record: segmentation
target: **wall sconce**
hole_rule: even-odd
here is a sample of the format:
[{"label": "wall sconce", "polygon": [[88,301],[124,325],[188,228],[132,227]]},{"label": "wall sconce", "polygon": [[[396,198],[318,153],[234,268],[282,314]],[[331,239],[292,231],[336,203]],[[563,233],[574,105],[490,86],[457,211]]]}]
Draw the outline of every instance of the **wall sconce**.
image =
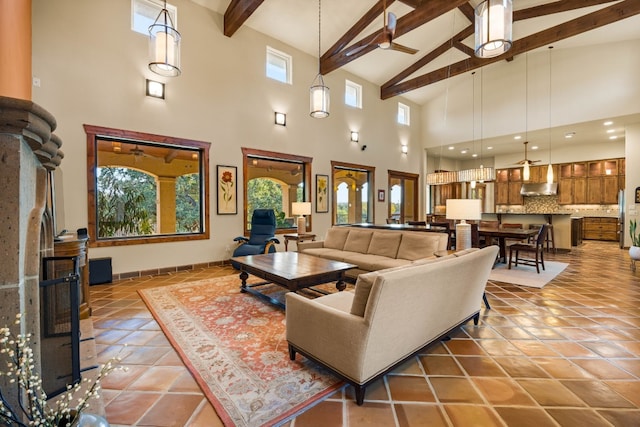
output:
[{"label": "wall sconce", "polygon": [[149,96],[158,98],[163,99],[165,98],[165,84],[163,83],[147,79],[146,80],[146,95]]},{"label": "wall sconce", "polygon": [[275,124],[278,125],[282,126],[286,126],[286,115],[285,113],[275,112]]},{"label": "wall sconce", "polygon": [[406,145],[401,145],[401,150],[402,154],[407,155],[408,151],[408,146]]},{"label": "wall sconce", "polygon": [[359,132],[355,131],[351,131],[350,134],[350,141],[353,142],[358,143],[359,141]]}]

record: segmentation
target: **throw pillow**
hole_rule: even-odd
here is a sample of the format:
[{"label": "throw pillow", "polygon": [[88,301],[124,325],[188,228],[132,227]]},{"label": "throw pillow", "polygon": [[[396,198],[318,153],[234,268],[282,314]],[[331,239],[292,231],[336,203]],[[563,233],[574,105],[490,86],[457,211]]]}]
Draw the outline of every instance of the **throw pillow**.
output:
[{"label": "throw pillow", "polygon": [[343,250],[347,237],[349,234],[350,230],[347,228],[334,227],[327,230],[325,238],[323,247],[331,249]]},{"label": "throw pillow", "polygon": [[400,259],[405,259],[414,261],[418,259],[432,256],[438,249],[439,236],[429,236],[430,232],[420,232],[410,233],[408,232],[403,235],[398,252],[396,257]]},{"label": "throw pillow", "polygon": [[373,233],[372,231],[364,230],[351,230],[346,240],[343,250],[365,254],[367,253],[369,246]]},{"label": "throw pillow", "polygon": [[351,314],[363,317],[364,315],[369,295],[373,284],[378,276],[378,272],[369,272],[371,273],[360,274],[357,279],[355,287],[355,292],[350,312]]},{"label": "throw pillow", "polygon": [[396,258],[397,251],[402,237],[402,233],[394,232],[387,233],[383,232],[374,232],[368,249],[368,253],[371,254],[383,256],[391,258]]}]

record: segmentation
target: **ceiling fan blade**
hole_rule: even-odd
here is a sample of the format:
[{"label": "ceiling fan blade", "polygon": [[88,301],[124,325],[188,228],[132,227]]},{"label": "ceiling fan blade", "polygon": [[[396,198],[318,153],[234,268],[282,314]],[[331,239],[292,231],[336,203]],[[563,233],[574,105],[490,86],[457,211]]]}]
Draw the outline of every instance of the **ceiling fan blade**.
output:
[{"label": "ceiling fan blade", "polygon": [[395,50],[401,52],[410,54],[414,54],[418,52],[418,50],[395,43],[392,42],[390,46],[390,50]]},{"label": "ceiling fan blade", "polygon": [[392,39],[394,37],[397,21],[396,15],[391,12],[388,13],[388,18],[386,28],[387,31],[390,35]]}]

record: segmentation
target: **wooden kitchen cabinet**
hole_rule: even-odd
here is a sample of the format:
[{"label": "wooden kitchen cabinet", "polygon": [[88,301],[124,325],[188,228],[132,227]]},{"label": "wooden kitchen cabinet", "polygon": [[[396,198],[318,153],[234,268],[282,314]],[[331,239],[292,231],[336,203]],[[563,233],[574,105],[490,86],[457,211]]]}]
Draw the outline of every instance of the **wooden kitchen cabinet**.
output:
[{"label": "wooden kitchen cabinet", "polygon": [[618,241],[618,222],[617,218],[599,217],[585,217],[583,220],[583,239],[597,240],[614,241]]},{"label": "wooden kitchen cabinet", "polygon": [[587,178],[573,178],[573,204],[587,204]]},{"label": "wooden kitchen cabinet", "polygon": [[619,181],[618,176],[603,176],[602,179],[602,190],[603,188],[602,197],[602,204],[617,204],[618,202]]},{"label": "wooden kitchen cabinet", "polygon": [[508,204],[513,205],[523,205],[523,197],[520,193],[522,186],[522,182],[508,182]]},{"label": "wooden kitchen cabinet", "polygon": [[573,192],[574,182],[572,178],[560,178],[558,181],[558,204],[562,205],[573,204],[574,197],[573,196]]},{"label": "wooden kitchen cabinet", "polygon": [[509,182],[495,182],[495,188],[494,203],[497,205],[504,205],[509,204]]},{"label": "wooden kitchen cabinet", "polygon": [[507,169],[498,169],[500,170],[496,170],[496,182],[501,183],[507,183],[509,180],[509,170]]}]

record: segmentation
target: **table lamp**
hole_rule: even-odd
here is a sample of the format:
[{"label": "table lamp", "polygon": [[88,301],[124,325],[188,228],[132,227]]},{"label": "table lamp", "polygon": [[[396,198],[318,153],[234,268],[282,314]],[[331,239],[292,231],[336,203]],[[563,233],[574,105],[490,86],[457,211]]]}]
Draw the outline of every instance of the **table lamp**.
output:
[{"label": "table lamp", "polygon": [[467,249],[472,247],[471,230],[471,225],[464,220],[480,220],[482,213],[482,199],[446,199],[446,219],[460,220],[460,223],[456,224],[456,250],[460,250]]},{"label": "table lamp", "polygon": [[297,224],[297,233],[300,235],[306,233],[306,221],[304,215],[311,215],[311,202],[293,202],[291,211],[292,215],[298,215]]}]

